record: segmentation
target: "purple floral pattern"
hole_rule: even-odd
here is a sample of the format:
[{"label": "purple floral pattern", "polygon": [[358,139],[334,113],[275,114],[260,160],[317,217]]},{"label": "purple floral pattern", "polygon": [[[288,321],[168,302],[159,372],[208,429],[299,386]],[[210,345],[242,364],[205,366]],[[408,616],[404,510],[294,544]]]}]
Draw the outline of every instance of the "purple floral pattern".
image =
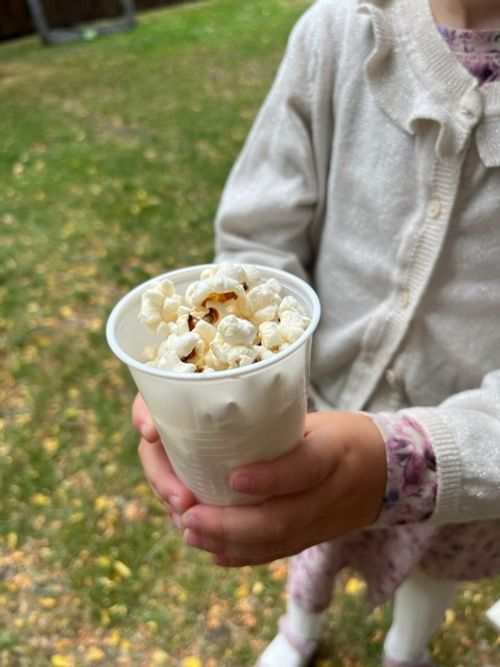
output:
[{"label": "purple floral pattern", "polygon": [[500,79],[500,30],[467,30],[449,29],[438,25],[438,30],[460,62],[472,75],[478,79],[480,85],[493,82]]},{"label": "purple floral pattern", "polygon": [[480,521],[442,526],[432,525],[428,522],[362,530],[323,544],[313,546],[292,558],[288,587],[289,593],[306,611],[319,612],[327,608],[330,601],[337,573],[347,566],[360,574],[367,584],[367,602],[371,608],[386,601],[417,564],[431,576],[459,581],[468,581],[500,575],[500,519],[488,521]]},{"label": "purple floral pattern", "polygon": [[375,526],[386,526],[411,523],[423,521],[431,516],[435,507],[437,487],[436,461],[431,441],[420,423],[403,413],[379,413],[368,415],[381,431],[386,445],[387,467],[387,480],[382,510]]}]

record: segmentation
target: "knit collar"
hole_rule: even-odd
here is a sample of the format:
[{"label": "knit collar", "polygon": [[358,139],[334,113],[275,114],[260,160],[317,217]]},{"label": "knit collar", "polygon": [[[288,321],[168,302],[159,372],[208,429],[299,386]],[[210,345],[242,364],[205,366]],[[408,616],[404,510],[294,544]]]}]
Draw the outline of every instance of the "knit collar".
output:
[{"label": "knit collar", "polygon": [[438,157],[452,157],[462,151],[473,131],[480,158],[487,167],[500,166],[500,82],[480,87],[476,79],[462,66],[438,32],[427,0],[359,0],[359,11],[370,15],[374,37],[374,47],[365,63],[365,74],[377,103],[393,121],[410,133],[414,133],[419,122],[427,120],[436,121],[440,127],[436,147]]}]

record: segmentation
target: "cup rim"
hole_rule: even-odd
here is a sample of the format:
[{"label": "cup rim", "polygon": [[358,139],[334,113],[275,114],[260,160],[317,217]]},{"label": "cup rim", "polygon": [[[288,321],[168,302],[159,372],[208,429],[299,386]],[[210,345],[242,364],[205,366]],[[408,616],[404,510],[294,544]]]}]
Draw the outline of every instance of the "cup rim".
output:
[{"label": "cup rim", "polygon": [[312,307],[311,320],[301,336],[283,350],[274,354],[269,358],[244,366],[232,369],[203,373],[178,373],[150,366],[136,359],[124,351],[118,343],[115,334],[115,329],[123,310],[127,307],[128,303],[139,295],[153,282],[167,278],[175,283],[175,279],[179,280],[188,275],[200,272],[207,268],[214,266],[215,262],[186,267],[172,270],[151,278],[138,285],[123,296],[114,306],[108,318],[106,326],[106,336],[109,347],[118,358],[128,366],[148,375],[184,382],[212,382],[258,372],[274,364],[292,354],[305,343],[306,339],[311,337],[319,322],[321,309],[319,299],[316,293],[310,285],[302,279],[286,271],[272,267],[256,264],[251,264],[269,277],[274,277],[293,284],[299,289],[307,294]]}]

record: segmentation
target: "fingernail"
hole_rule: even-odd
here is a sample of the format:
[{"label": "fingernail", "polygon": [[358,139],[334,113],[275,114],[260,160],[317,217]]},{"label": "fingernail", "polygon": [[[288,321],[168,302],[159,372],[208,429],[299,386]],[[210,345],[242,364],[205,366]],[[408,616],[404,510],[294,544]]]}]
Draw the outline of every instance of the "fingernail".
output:
[{"label": "fingernail", "polygon": [[141,434],[146,440],[150,440],[152,436],[152,425],[151,425],[147,423],[143,423],[140,427],[139,429]]},{"label": "fingernail", "polygon": [[182,523],[180,515],[176,513],[172,513],[171,517],[175,525],[180,529],[182,528]]},{"label": "fingernail", "polygon": [[245,473],[235,475],[231,482],[232,489],[238,492],[246,493],[251,491],[253,482],[251,477]]},{"label": "fingernail", "polygon": [[182,522],[184,527],[188,529],[195,530],[199,530],[200,524],[198,518],[193,514],[188,512],[182,516]]},{"label": "fingernail", "polygon": [[181,505],[180,498],[178,495],[174,494],[168,497],[168,502],[171,506],[172,508],[178,512],[182,511],[181,510]]},{"label": "fingernail", "polygon": [[200,535],[194,532],[189,529],[186,529],[183,534],[183,541],[188,545],[197,548],[202,548],[202,539]]}]

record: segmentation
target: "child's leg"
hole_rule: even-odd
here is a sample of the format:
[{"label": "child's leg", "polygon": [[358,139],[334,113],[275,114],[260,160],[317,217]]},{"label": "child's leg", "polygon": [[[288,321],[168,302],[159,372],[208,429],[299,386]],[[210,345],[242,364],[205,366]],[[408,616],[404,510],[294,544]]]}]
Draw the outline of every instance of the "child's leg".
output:
[{"label": "child's leg", "polygon": [[393,623],[387,635],[384,646],[385,653],[388,658],[387,664],[393,663],[425,664],[427,653],[427,645],[432,636],[441,624],[446,610],[454,599],[457,585],[454,581],[432,578],[421,569],[415,568],[410,575],[396,591],[394,602]]},{"label": "child's leg", "polygon": [[304,667],[309,664],[311,658],[317,647],[323,630],[325,613],[330,601],[336,574],[340,568],[335,543],[326,543],[311,548],[294,557],[291,561],[288,581],[289,599],[286,615],[281,619],[279,632],[263,653],[257,663],[258,667]]}]

